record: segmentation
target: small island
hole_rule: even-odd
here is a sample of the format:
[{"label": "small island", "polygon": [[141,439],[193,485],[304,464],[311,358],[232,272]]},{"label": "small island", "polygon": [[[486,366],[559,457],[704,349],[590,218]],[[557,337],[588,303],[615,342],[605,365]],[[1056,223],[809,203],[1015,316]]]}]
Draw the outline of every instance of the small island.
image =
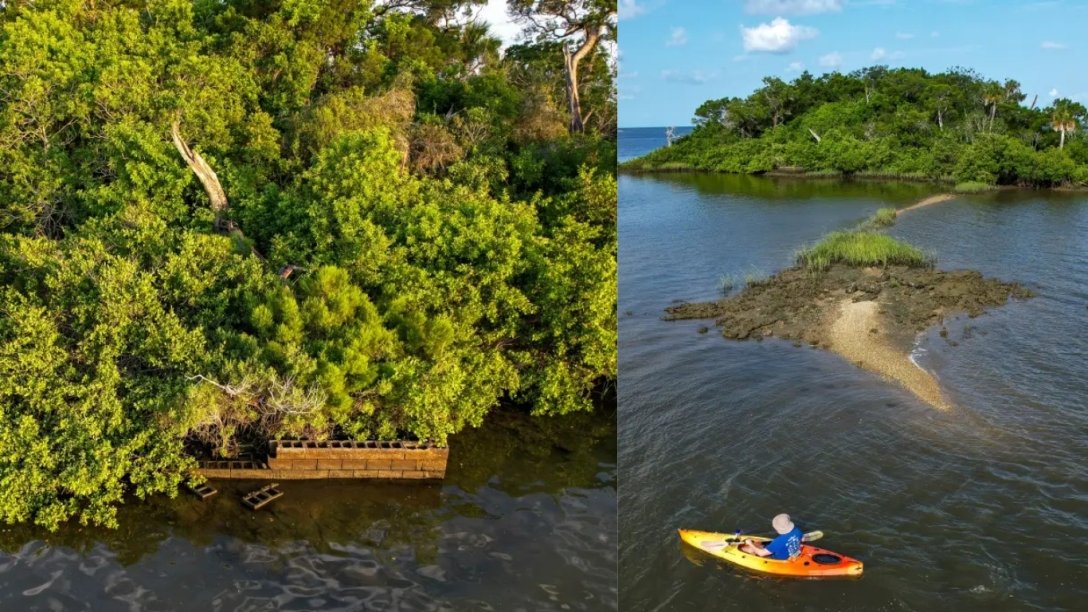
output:
[{"label": "small island", "polygon": [[695,110],[693,132],[647,155],[620,165],[627,172],[706,171],[732,173],[938,181],[953,183],[957,192],[974,192],[1001,186],[1071,188],[1088,186],[1088,145],[1075,129],[1088,117],[1084,104],[1058,97],[1049,106],[1041,107],[1035,95],[1029,103],[1017,80],[991,81],[968,69],[958,68],[932,75],[923,69],[874,66],[846,74],[835,72],[816,78],[806,71],[790,83],[776,77],[764,77],[762,86],[746,98],[732,97],[708,100]]},{"label": "small island", "polygon": [[797,253],[797,265],[766,278],[749,280],[740,292],[711,303],[681,303],[665,309],[667,320],[714,319],[726,338],[741,340],[775,337],[829,349],[861,367],[897,381],[928,404],[943,409],[950,407],[934,376],[911,361],[909,353],[918,334],[944,321],[947,316],[963,313],[974,317],[1013,298],[1027,299],[1034,293],[1019,284],[984,278],[980,273],[971,270],[941,271],[934,268],[934,259],[916,248],[879,232],[905,211],[949,199],[934,196],[904,210],[883,209],[853,230],[831,233],[820,242]]}]

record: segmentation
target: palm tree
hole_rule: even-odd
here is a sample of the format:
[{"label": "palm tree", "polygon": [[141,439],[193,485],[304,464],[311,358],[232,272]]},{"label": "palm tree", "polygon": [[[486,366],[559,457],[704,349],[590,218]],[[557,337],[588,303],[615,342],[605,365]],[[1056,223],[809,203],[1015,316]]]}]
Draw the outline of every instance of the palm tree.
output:
[{"label": "palm tree", "polygon": [[1076,114],[1076,110],[1070,100],[1066,99],[1059,99],[1055,101],[1050,118],[1050,124],[1052,128],[1060,132],[1060,144],[1059,148],[1063,150],[1066,133],[1074,131],[1077,125]]},{"label": "palm tree", "polygon": [[982,99],[984,106],[989,108],[990,112],[990,120],[989,131],[992,131],[993,124],[996,113],[997,105],[1005,99],[1006,92],[1004,88],[996,82],[992,82],[985,87],[982,94]]}]

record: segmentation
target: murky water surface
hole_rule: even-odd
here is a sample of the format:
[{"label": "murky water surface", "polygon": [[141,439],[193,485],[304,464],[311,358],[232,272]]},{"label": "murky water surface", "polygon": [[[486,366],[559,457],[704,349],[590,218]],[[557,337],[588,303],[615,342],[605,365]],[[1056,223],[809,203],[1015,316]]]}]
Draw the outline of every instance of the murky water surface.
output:
[{"label": "murky water surface", "polygon": [[495,414],[483,428],[452,437],[449,469],[444,483],[431,485],[328,481],[281,482],[285,496],[255,514],[241,507],[240,496],[261,483],[219,481],[220,494],[205,503],[188,494],[125,505],[117,531],[69,527],[53,535],[29,528],[0,527],[0,610],[550,610],[604,610],[616,608],[616,487],[615,404],[591,414],[536,420],[510,410]]}]

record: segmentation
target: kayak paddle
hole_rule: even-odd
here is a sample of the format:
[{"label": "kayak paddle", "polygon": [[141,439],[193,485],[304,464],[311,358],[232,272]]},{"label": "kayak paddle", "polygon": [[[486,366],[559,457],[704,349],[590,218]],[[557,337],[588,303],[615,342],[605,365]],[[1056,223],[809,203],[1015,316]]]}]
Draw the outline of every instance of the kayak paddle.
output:
[{"label": "kayak paddle", "polygon": [[[743,541],[744,536],[736,535],[738,536],[729,537],[720,542],[704,542],[703,546],[707,548],[718,548],[726,546],[732,543],[739,543]],[[814,531],[803,534],[802,538],[802,542],[810,542],[818,540],[824,536],[823,532],[819,530]]]}]

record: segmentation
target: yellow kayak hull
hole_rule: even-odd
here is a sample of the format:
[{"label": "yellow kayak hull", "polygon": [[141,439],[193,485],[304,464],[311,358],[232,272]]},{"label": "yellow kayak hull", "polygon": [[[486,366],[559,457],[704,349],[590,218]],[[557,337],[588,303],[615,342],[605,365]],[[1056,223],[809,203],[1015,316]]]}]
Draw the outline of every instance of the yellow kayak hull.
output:
[{"label": "yellow kayak hull", "polygon": [[[816,578],[831,577],[860,577],[863,572],[863,563],[856,559],[803,543],[798,557],[788,560],[777,560],[746,553],[739,549],[739,542],[732,541],[736,536],[730,534],[682,529],[678,529],[679,535],[685,543],[709,555],[747,569],[768,574],[783,576]],[[755,536],[742,536],[760,542],[769,542],[770,538]]]}]

